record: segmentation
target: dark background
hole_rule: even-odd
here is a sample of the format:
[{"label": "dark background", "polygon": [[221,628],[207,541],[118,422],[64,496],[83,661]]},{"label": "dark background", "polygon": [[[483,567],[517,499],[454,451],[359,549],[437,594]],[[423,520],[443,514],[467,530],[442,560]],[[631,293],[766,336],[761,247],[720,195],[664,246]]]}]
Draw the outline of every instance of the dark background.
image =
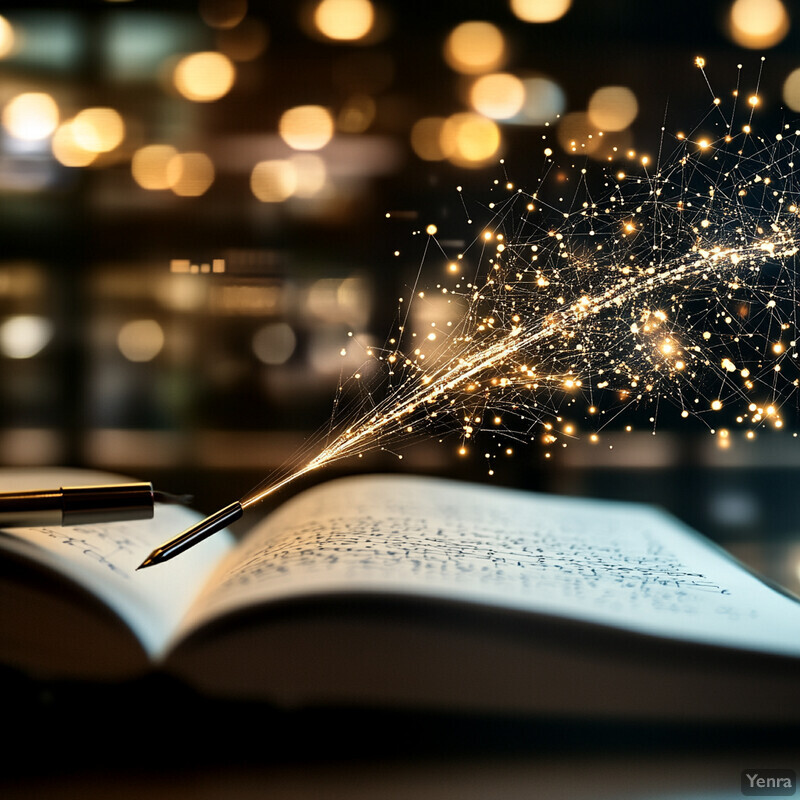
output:
[{"label": "dark background", "polygon": [[[329,418],[340,373],[359,366],[337,356],[352,329],[365,341],[383,342],[396,322],[397,298],[407,292],[421,262],[427,224],[436,223],[443,248],[454,254],[471,235],[462,201],[485,211],[496,179],[532,186],[542,169],[543,134],[559,161],[600,173],[601,161],[559,151],[556,115],[549,126],[497,121],[503,145],[486,163],[473,167],[421,158],[410,142],[413,125],[423,117],[443,117],[469,110],[468,85],[476,76],[457,73],[443,58],[443,44],[457,24],[488,19],[503,33],[507,55],[498,71],[549,78],[564,93],[560,115],[583,110],[599,87],[624,84],[637,96],[638,112],[610,169],[625,169],[645,154],[657,154],[663,131],[689,130],[706,117],[714,92],[727,101],[739,81],[742,94],[759,89],[758,125],[771,132],[795,116],[781,97],[783,82],[798,65],[799,22],[787,2],[789,29],[773,43],[746,47],[729,33],[731,1],[654,3],[576,0],[560,19],[544,24],[521,21],[506,2],[375,3],[379,24],[362,42],[332,42],[309,27],[310,8],[300,3],[133,2],[5,3],[0,8],[18,37],[14,51],[0,62],[0,106],[24,91],[49,92],[58,103],[62,123],[86,106],[113,106],[125,120],[125,140],[87,167],[67,167],[52,157],[49,138],[22,144],[4,130],[0,139],[0,326],[24,316],[34,317],[32,335],[7,325],[0,349],[0,465],[10,467],[58,464],[112,470],[155,481],[167,490],[195,493],[197,506],[208,513],[236,498],[290,458]],[[654,437],[646,416],[606,429],[602,450],[580,439],[545,459],[544,448],[532,444],[495,463],[492,481],[509,486],[658,502],[793,589],[800,564],[795,483],[800,457],[791,402],[784,410],[788,431],[747,442],[737,433],[723,452],[704,427],[661,422]],[[257,161],[294,155],[277,134],[281,114],[291,106],[324,105],[338,122],[332,141],[313,155],[325,164],[327,183],[320,195],[260,203],[249,188],[250,172]],[[234,62],[237,79],[228,94],[213,102],[192,102],[173,90],[169,67],[180,54],[229,48],[224,36],[247,28],[264,38],[260,53]],[[214,181],[199,197],[144,189],[133,179],[131,162],[139,148],[156,143],[207,155],[215,165]],[[482,457],[457,458],[457,440],[433,438],[404,450],[404,460],[383,452],[339,463],[314,479],[360,470],[405,470],[487,481]],[[155,320],[164,336],[163,347],[148,361],[130,361],[116,343],[126,323]],[[252,342],[265,328],[294,342],[278,363],[262,363]],[[200,265],[224,257],[225,273],[183,275],[170,270],[174,258]],[[25,359],[13,348],[39,337],[41,341]],[[244,18],[227,30],[210,23],[235,17],[246,10]],[[425,260],[436,280],[445,257]],[[704,56],[710,88],[693,61]],[[363,111],[354,124],[346,111]]]}]

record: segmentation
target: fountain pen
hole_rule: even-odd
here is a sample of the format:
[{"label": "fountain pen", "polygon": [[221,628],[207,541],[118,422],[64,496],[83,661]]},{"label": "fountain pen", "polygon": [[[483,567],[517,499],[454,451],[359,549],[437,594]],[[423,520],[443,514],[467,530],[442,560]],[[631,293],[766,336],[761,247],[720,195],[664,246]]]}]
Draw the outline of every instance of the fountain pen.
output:
[{"label": "fountain pen", "polygon": [[149,519],[154,516],[154,502],[187,504],[192,499],[188,496],[179,496],[155,490],[152,483],[139,482],[134,483],[65,487],[55,489],[0,493],[0,527],[33,527],[95,524],[115,521]]},{"label": "fountain pen", "polygon": [[241,502],[237,501],[210,515],[152,551],[148,557],[136,569],[140,569],[164,562],[183,552],[242,517],[244,508]]}]

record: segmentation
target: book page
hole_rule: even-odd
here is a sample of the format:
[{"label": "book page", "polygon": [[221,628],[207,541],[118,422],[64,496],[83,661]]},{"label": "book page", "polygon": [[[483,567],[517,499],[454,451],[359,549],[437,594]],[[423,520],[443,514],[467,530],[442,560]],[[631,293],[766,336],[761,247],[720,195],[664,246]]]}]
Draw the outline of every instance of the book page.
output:
[{"label": "book page", "polygon": [[563,616],[661,636],[800,655],[800,604],[763,584],[726,555],[663,512],[642,505],[550,496],[420,477],[372,476],[343,479],[323,484],[294,498],[266,519],[220,567],[186,623],[187,628],[241,606],[300,595],[361,592],[401,593]]},{"label": "book page", "polygon": [[[181,506],[155,504],[154,519],[106,523],[99,525],[61,526],[30,528],[7,528],[0,530],[0,549],[13,552],[31,562],[65,575],[94,594],[124,620],[150,655],[161,651],[200,587],[222,556],[232,546],[233,538],[227,533],[221,533],[198,545],[180,557],[144,570],[135,569],[153,549],[200,519],[201,514]],[[31,471],[0,471],[0,491],[22,491],[28,489],[54,489],[64,485],[105,484],[131,480],[103,473],[68,470]]]}]

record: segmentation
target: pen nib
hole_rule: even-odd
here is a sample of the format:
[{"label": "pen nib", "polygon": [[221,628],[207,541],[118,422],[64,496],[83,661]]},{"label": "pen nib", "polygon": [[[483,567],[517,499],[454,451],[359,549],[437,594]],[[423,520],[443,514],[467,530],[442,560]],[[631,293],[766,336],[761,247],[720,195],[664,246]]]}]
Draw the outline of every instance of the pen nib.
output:
[{"label": "pen nib", "polygon": [[154,550],[150,554],[140,565],[137,570],[163,562],[187,550],[238,519],[243,515],[243,506],[237,501],[209,516],[192,526],[176,537],[164,543]]}]

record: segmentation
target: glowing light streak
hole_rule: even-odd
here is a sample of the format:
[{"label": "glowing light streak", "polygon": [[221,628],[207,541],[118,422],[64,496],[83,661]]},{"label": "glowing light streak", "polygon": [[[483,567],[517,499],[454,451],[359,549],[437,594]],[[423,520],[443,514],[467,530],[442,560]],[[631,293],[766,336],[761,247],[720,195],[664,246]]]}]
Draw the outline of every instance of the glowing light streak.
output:
[{"label": "glowing light streak", "polygon": [[[605,196],[594,196],[587,185],[584,202],[564,209],[540,189],[528,194],[504,179],[506,200],[490,204],[495,215],[469,245],[481,255],[464,252],[445,261],[453,285],[438,287],[444,297],[464,301],[452,320],[417,331],[408,326],[408,309],[388,350],[368,350],[388,381],[382,395],[371,391],[351,408],[338,405],[324,441],[309,442],[310,457],[298,455],[298,466],[255,487],[241,502],[249,508],[306,474],[340,460],[397,444],[410,436],[458,432],[458,455],[468,456],[472,440],[483,431],[551,446],[581,434],[573,420],[582,400],[592,428],[587,440],[596,445],[599,430],[628,408],[671,399],[681,418],[703,420],[724,449],[731,445],[731,432],[709,421],[734,419],[752,440],[759,426],[785,427],[781,406],[798,388],[796,334],[795,260],[800,237],[793,159],[800,157],[788,128],[770,144],[754,134],[732,136],[732,118],[723,118],[724,134],[675,134],[679,157],[650,167],[642,156],[642,173],[609,171]],[[413,287],[414,302],[426,302],[431,290]],[[564,172],[548,169],[557,191]],[[522,433],[513,431],[515,420],[524,422]],[[439,231],[432,223],[426,230],[431,238]],[[465,268],[472,254],[480,264]],[[757,149],[744,155],[744,142]]]}]

